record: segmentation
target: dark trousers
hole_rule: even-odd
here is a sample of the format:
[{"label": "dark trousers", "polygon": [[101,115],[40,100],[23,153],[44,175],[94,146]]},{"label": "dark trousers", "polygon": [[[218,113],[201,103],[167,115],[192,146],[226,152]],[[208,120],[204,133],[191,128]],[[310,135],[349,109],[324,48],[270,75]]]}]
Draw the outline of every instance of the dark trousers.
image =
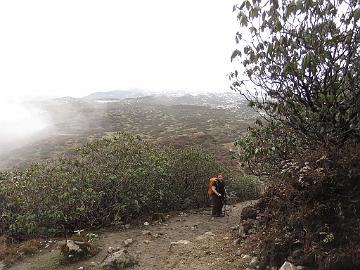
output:
[{"label": "dark trousers", "polygon": [[223,202],[221,197],[218,196],[214,194],[212,196],[211,194],[212,208],[212,215],[214,216],[218,216],[222,215]]}]

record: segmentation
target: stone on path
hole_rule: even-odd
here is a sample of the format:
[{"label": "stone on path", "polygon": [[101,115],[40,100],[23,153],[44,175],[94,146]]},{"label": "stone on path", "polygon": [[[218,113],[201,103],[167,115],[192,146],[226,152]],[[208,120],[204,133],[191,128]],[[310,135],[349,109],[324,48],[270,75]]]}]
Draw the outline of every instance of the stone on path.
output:
[{"label": "stone on path", "polygon": [[81,259],[90,254],[90,250],[91,246],[89,243],[85,242],[70,240],[66,240],[65,244],[61,247],[61,252],[66,259],[69,260],[77,260]]},{"label": "stone on path", "polygon": [[123,249],[119,250],[107,255],[103,261],[101,265],[101,269],[112,270],[118,270],[125,269],[134,265],[137,264],[137,260],[133,256],[129,254],[127,250]]},{"label": "stone on path", "polygon": [[241,259],[245,262],[250,262],[252,258],[251,257],[250,255],[245,254],[241,256]]},{"label": "stone on path", "polygon": [[186,240],[180,240],[176,242],[171,242],[170,246],[171,245],[186,245],[190,243],[190,241]]},{"label": "stone on path", "polygon": [[256,267],[259,265],[259,259],[257,257],[253,257],[250,262],[249,264],[250,266],[255,268]]},{"label": "stone on path", "polygon": [[289,262],[285,261],[284,263],[279,270],[297,270],[297,267],[292,264]]},{"label": "stone on path", "polygon": [[124,240],[124,246],[127,247],[131,244],[133,243],[133,239],[129,238],[129,239]]},{"label": "stone on path", "polygon": [[195,240],[199,241],[207,239],[210,237],[210,238],[214,238],[215,236],[215,234],[213,232],[209,231],[207,232],[206,232],[202,235],[196,237]]}]

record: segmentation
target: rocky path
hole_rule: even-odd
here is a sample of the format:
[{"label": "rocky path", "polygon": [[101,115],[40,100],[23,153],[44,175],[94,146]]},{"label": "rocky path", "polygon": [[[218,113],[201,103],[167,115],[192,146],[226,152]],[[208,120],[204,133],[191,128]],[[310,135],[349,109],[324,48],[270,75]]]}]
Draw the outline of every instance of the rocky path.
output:
[{"label": "rocky path", "polygon": [[99,266],[105,257],[109,249],[124,247],[124,240],[131,239],[127,247],[128,253],[136,257],[138,263],[131,269],[138,270],[163,269],[210,269],[239,270],[248,268],[242,257],[242,252],[234,242],[233,234],[235,227],[239,222],[241,209],[253,202],[245,202],[228,207],[229,217],[211,218],[209,210],[196,210],[172,214],[165,222],[150,223],[148,226],[132,227],[120,231],[100,232],[97,244],[101,247],[101,251],[95,256],[89,259],[69,265],[59,265],[60,252],[58,243],[50,243],[48,247],[35,256],[27,258],[11,267],[10,270],[71,270],[100,269]]}]

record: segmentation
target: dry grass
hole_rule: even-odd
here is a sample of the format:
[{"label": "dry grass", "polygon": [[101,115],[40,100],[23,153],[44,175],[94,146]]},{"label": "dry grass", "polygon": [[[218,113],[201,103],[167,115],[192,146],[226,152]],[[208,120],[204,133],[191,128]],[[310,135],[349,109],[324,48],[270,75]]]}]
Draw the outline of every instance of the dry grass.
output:
[{"label": "dry grass", "polygon": [[11,241],[12,240],[5,236],[0,236],[0,261],[4,261],[5,265],[9,265],[21,259],[25,256],[31,255],[37,253],[40,249],[42,245],[41,240],[37,239],[35,239],[27,241],[20,243],[15,243]]}]

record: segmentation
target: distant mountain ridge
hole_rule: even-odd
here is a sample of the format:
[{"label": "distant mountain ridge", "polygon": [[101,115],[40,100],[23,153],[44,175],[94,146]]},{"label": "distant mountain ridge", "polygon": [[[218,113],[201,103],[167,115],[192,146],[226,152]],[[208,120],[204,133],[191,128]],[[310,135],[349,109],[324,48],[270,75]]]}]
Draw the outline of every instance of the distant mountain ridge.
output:
[{"label": "distant mountain ridge", "polygon": [[102,92],[95,92],[82,98],[82,99],[87,100],[93,101],[100,100],[113,100],[113,99],[117,100],[121,100],[129,98],[135,98],[148,95],[148,92],[144,90],[134,89],[130,89],[132,90],[117,90]]},{"label": "distant mountain ridge", "polygon": [[136,89],[137,90],[119,90],[104,92],[99,92],[93,93],[81,99],[90,102],[123,102],[129,104],[135,103],[138,104],[165,105],[183,105],[216,106],[227,106],[243,104],[245,101],[244,97],[239,94],[234,92],[212,93],[191,94],[180,91],[179,92],[161,93],[150,92]]}]

